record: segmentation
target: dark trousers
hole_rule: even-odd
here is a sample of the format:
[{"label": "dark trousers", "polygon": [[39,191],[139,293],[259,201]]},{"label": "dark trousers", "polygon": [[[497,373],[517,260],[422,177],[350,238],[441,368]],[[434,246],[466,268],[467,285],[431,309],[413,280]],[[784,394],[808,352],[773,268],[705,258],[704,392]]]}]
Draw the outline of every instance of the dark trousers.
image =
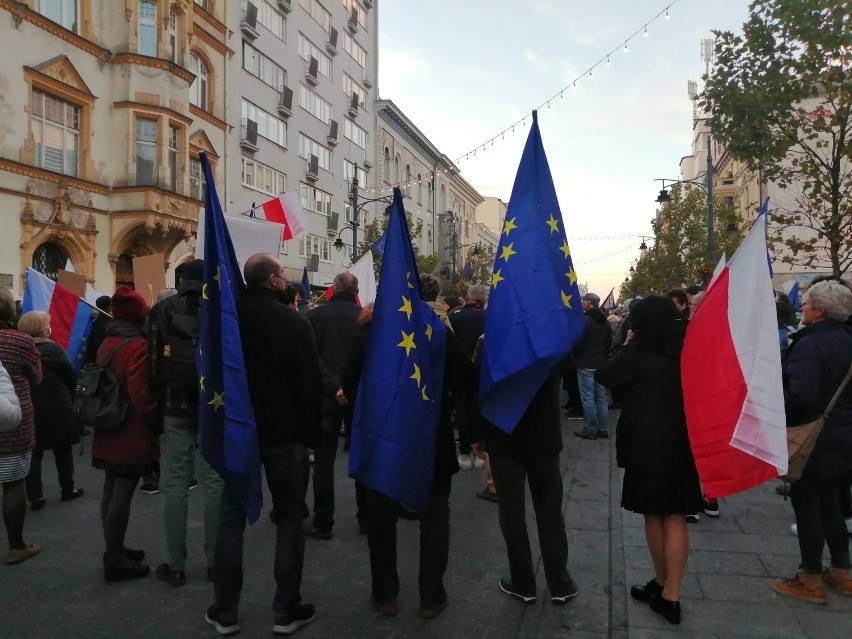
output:
[{"label": "dark trousers", "polygon": [[[447,567],[449,547],[449,497],[451,486],[451,477],[435,482],[430,500],[425,511],[421,513],[420,520],[419,592],[422,607],[435,607],[443,604],[448,597],[442,581]],[[372,580],[372,597],[381,604],[396,601],[399,591],[399,580],[397,570],[397,532],[396,527],[399,516],[400,502],[368,488],[369,504],[369,525],[368,540]]]},{"label": "dark trousers", "polygon": [[492,473],[498,496],[499,523],[507,548],[511,582],[518,592],[531,596],[536,594],[535,573],[525,518],[525,482],[528,481],[535,513],[542,558],[547,582],[552,596],[560,596],[571,591],[572,582],[567,568],[568,550],[567,538],[562,510],[563,491],[558,454],[540,458],[522,460],[492,455],[490,459]]},{"label": "dark trousers", "polygon": [[[53,452],[57,473],[62,495],[68,495],[74,492],[74,468],[72,448],[70,444],[66,446],[54,447]],[[25,480],[26,491],[29,501],[44,498],[41,473],[44,450],[32,450],[31,464]]]},{"label": "dark trousers", "polygon": [[466,455],[471,454],[471,444],[473,443],[476,421],[479,417],[478,396],[476,392],[462,390],[453,393],[454,425],[458,432],[459,454]]},{"label": "dark trousers", "polygon": [[[343,408],[339,406],[324,406],[322,421],[322,436],[319,444],[314,450],[313,478],[314,508],[313,526],[317,531],[330,532],[334,523],[335,504],[334,481],[334,465],[336,458],[340,426],[343,416]],[[304,491],[307,492],[307,484]]]},{"label": "dark trousers", "polygon": [[[305,540],[302,525],[306,457],[305,446],[293,445],[264,451],[261,456],[272,501],[277,532],[274,562],[274,575],[277,587],[273,602],[273,611],[276,616],[286,616],[301,602],[300,590],[303,569]],[[238,620],[240,596],[243,582],[243,537],[246,524],[246,514],[239,499],[225,484],[220,505],[215,558],[215,607],[225,622]]]},{"label": "dark trousers", "polygon": [[846,486],[846,477],[841,477],[831,480],[824,480],[815,473],[806,468],[801,479],[791,484],[791,500],[796,517],[797,533],[803,571],[808,574],[815,575],[823,574],[822,557],[824,546],[828,545],[831,561],[831,567],[842,569],[852,568],[850,564],[849,539],[843,516],[841,512],[839,491]]},{"label": "dark trousers", "polygon": [[847,474],[844,481],[841,484],[839,495],[841,512],[845,520],[852,518],[852,474]]},{"label": "dark trousers", "polygon": [[128,476],[112,474],[106,471],[100,509],[105,541],[106,553],[104,557],[105,564],[118,565],[124,561],[124,542],[129,520],[131,503],[140,477],[133,475]]}]

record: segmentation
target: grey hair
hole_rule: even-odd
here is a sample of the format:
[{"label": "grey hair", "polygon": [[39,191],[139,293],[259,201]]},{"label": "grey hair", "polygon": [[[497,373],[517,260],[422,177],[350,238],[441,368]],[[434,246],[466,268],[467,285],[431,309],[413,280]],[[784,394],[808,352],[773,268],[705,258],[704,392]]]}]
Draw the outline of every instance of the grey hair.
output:
[{"label": "grey hair", "polygon": [[0,287],[0,320],[10,320],[14,315],[16,311],[14,296],[8,288]]},{"label": "grey hair", "polygon": [[809,287],[803,296],[803,302],[808,301],[813,308],[824,310],[827,319],[843,323],[852,313],[852,290],[837,280],[821,281]]},{"label": "grey hair", "polygon": [[471,284],[467,290],[467,300],[475,302],[484,305],[487,299],[487,289],[484,285],[478,284]]},{"label": "grey hair", "polygon": [[173,288],[166,288],[161,290],[157,294],[156,299],[156,303],[159,303],[171,296],[176,295],[178,291]]}]

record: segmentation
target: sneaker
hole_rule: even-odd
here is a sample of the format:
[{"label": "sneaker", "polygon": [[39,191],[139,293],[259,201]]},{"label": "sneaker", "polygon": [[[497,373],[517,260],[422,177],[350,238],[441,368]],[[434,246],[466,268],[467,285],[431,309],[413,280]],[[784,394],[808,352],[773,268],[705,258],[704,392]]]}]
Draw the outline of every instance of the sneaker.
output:
[{"label": "sneaker", "polygon": [[571,599],[577,596],[579,592],[579,590],[575,583],[569,577],[569,583],[565,592],[558,595],[551,593],[551,603],[554,605],[564,605]]},{"label": "sneaker", "polygon": [[719,509],[718,500],[708,498],[705,494],[704,499],[704,511],[705,515],[715,518],[719,517],[720,512]]},{"label": "sneaker", "polygon": [[61,493],[61,501],[64,502],[70,501],[78,498],[84,495],[84,489],[80,488],[74,488],[71,492],[67,493]]},{"label": "sneaker", "polygon": [[499,502],[498,501],[498,496],[496,492],[486,488],[476,493],[476,496],[481,499],[495,503]]},{"label": "sneaker", "polygon": [[230,621],[223,618],[220,613],[216,611],[215,605],[210,607],[205,615],[205,621],[214,628],[219,635],[225,636],[235,634],[239,632],[240,628],[236,620]]},{"label": "sneaker", "polygon": [[289,635],[295,633],[296,631],[312,622],[316,617],[316,610],[314,605],[308,604],[302,604],[297,606],[293,612],[287,615],[280,617],[276,617],[273,629],[273,634],[284,635]]},{"label": "sneaker", "polygon": [[798,536],[797,523],[796,525],[795,523],[790,526],[790,530],[791,532],[794,536]]},{"label": "sneaker", "polygon": [[515,589],[511,582],[507,579],[501,578],[499,582],[499,586],[502,592],[526,604],[535,604],[536,600],[536,594],[524,594]]},{"label": "sneaker", "polygon": [[473,465],[474,469],[479,470],[483,469],[485,465],[485,460],[481,458],[474,456],[473,459]]},{"label": "sneaker", "polygon": [[195,479],[190,480],[190,481],[188,485],[188,489],[191,490],[195,488],[199,485],[199,482]]},{"label": "sneaker", "polygon": [[140,487],[141,491],[147,494],[158,494],[160,491],[157,483],[143,483]]},{"label": "sneaker", "polygon": [[825,570],[823,576],[823,581],[828,587],[846,596],[852,596],[852,578],[840,579],[832,576],[829,570]]},{"label": "sneaker", "polygon": [[773,581],[769,586],[777,593],[812,603],[824,605],[826,602],[826,588],[821,586],[813,588],[808,587],[796,576],[790,579],[778,580]]},{"label": "sneaker", "polygon": [[687,522],[690,523],[699,523],[699,514],[690,514],[685,516]]},{"label": "sneaker", "polygon": [[598,434],[593,431],[583,430],[574,432],[574,436],[580,438],[584,439],[593,440],[597,438]]},{"label": "sneaker", "polygon": [[584,417],[582,409],[570,408],[564,412],[566,418],[573,419],[578,419]]},{"label": "sneaker", "polygon": [[459,466],[461,470],[471,470],[473,467],[473,462],[470,454],[462,454],[458,456],[458,460]]}]

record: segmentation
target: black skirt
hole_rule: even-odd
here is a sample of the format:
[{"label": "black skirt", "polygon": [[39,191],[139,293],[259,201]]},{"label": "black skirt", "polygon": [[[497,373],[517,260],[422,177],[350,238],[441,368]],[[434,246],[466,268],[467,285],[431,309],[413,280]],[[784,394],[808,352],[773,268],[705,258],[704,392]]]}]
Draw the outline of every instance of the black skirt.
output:
[{"label": "black skirt", "polygon": [[703,511],[704,503],[697,471],[694,468],[672,473],[650,473],[626,469],[623,481],[622,498],[621,504],[624,509],[637,513],[646,515],[695,514]]}]

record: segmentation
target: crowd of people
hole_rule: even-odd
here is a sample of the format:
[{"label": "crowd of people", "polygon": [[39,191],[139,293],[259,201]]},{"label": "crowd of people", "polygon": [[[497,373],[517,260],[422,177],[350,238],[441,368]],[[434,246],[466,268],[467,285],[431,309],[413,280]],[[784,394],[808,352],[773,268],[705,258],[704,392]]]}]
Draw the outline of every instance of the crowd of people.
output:
[{"label": "crowd of people", "polygon": [[[580,592],[568,569],[568,546],[563,509],[561,408],[584,423],[575,436],[586,440],[609,439],[610,408],[620,408],[615,434],[618,465],[624,469],[622,508],[642,515],[654,574],[647,583],[631,586],[631,596],[675,624],[681,621],[680,591],[689,552],[688,521],[719,514],[718,501],[703,493],[689,441],[680,380],[681,347],[704,293],[696,287],[628,300],[605,315],[594,292],[583,295],[584,331],[571,352],[547,378],[510,435],[480,415],[477,390],[487,311],[487,287],[471,284],[463,297],[442,296],[438,278],[422,275],[420,293],[448,329],[431,498],[419,512],[359,482],[355,482],[358,530],[367,537],[372,580],[369,602],[381,614],[392,618],[399,613],[396,526],[401,516],[420,520],[419,617],[430,621],[450,603],[445,584],[451,529],[449,503],[453,476],[460,470],[483,471],[485,486],[476,496],[497,504],[497,517],[506,545],[509,572],[494,586],[525,605],[537,602],[535,569],[525,515],[526,491],[529,487],[551,605],[564,605]],[[146,492],[164,492],[163,517],[167,555],[154,571],[157,578],[172,588],[186,585],[188,493],[198,483],[204,492],[204,554],[215,599],[204,618],[221,635],[238,633],[246,512],[239,496],[199,454],[199,376],[195,362],[201,327],[204,262],[196,259],[177,268],[177,288],[161,291],[152,309],[139,294],[124,285],[98,302],[99,314],[89,338],[88,360],[111,370],[128,401],[121,428],[92,430],[92,465],[105,473],[100,508],[104,536],[103,571],[105,581],[137,579],[151,574],[144,551],[124,545],[133,498],[141,482]],[[287,281],[283,266],[274,255],[256,254],[244,263],[246,290],[238,305],[240,336],[261,459],[272,503],[271,518],[277,528],[273,567],[276,584],[273,633],[289,636],[316,618],[316,607],[303,601],[300,593],[306,537],[321,541],[333,539],[335,522],[334,469],[341,432],[349,437],[373,315],[373,306],[360,307],[357,277],[345,272],[335,276],[329,300],[312,305],[299,285]],[[0,287],[0,479],[3,489],[3,517],[9,542],[8,565],[34,558],[42,548],[24,537],[25,512],[48,506],[41,479],[44,451],[52,450],[63,502],[85,495],[75,484],[72,448],[91,424],[82,423],[74,409],[76,371],[63,348],[51,340],[50,314],[33,311],[18,317],[11,292]],[[770,584],[779,594],[825,604],[827,588],[851,596],[849,478],[852,467],[852,385],[829,416],[804,476],[790,487],[802,562],[795,577]],[[801,323],[782,298],[778,303],[779,347],[783,354],[783,385],[788,426],[802,424],[822,413],[852,364],[852,290],[838,280],[817,281],[804,293]],[[831,565],[824,570],[821,553],[828,544]],[[560,381],[569,403],[560,408]]]}]

